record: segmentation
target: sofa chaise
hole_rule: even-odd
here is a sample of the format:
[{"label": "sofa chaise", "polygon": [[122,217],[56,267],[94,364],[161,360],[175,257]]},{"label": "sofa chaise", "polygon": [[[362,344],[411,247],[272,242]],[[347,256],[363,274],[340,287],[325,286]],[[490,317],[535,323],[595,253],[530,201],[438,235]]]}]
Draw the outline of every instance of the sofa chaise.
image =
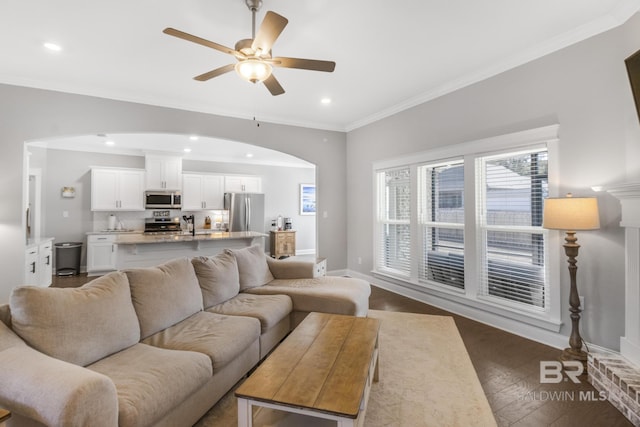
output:
[{"label": "sofa chaise", "polygon": [[180,258],[155,267],[113,272],[93,280],[79,288],[42,288],[21,285],[12,291],[9,304],[0,305],[0,406],[13,412],[8,426],[173,426],[189,426],[195,423],[263,358],[311,311],[367,316],[370,285],[359,279],[336,277],[312,277],[313,264],[299,261],[277,261],[265,256],[259,245],[207,257]]}]

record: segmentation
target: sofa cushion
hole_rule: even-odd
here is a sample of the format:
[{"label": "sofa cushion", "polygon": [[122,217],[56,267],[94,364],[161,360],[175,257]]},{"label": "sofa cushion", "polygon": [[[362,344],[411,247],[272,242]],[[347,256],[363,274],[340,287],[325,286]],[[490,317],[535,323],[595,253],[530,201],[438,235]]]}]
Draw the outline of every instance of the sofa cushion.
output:
[{"label": "sofa cushion", "polygon": [[268,267],[266,259],[262,246],[258,245],[254,245],[240,249],[227,249],[226,252],[234,255],[236,259],[239,273],[240,289],[242,291],[251,288],[261,286],[275,279]]},{"label": "sofa cushion", "polygon": [[132,304],[127,276],[121,272],[113,272],[96,279],[78,288],[43,288],[31,286],[18,287],[13,290],[10,299],[13,330],[34,348],[52,357],[83,366],[135,344],[140,340],[140,331],[137,317]]},{"label": "sofa cushion", "polygon": [[125,271],[129,279],[131,290],[131,298],[140,323],[141,337],[145,338],[172,325],[173,325],[203,309],[203,298],[194,269],[189,259],[185,257],[172,260],[164,264],[154,267],[133,269]]},{"label": "sofa cushion", "polygon": [[10,307],[8,303],[6,304],[0,304],[0,322],[3,322],[6,326],[11,326],[11,318]]},{"label": "sofa cushion", "polygon": [[[9,425],[24,426],[117,426],[118,414],[117,392],[114,383],[106,376],[92,371],[86,368],[51,357],[28,346],[13,346],[0,352],[0,366],[2,370],[0,382],[0,406],[14,410],[20,415],[9,421]],[[100,419],[100,424],[95,422]]]},{"label": "sofa cushion", "polygon": [[256,294],[269,295],[280,294],[287,295],[292,299],[293,310],[307,312],[317,311],[327,313],[357,316],[366,316],[368,312],[370,291],[371,292],[369,283],[360,279],[345,277],[324,276],[312,279],[277,279],[264,286],[250,289],[246,292]]},{"label": "sofa cushion", "polygon": [[199,312],[175,325],[144,339],[143,343],[166,349],[198,352],[207,355],[211,360],[214,373],[228,364],[260,338],[260,322],[256,319],[247,317],[227,316],[206,312]]},{"label": "sofa cushion", "polygon": [[239,294],[240,286],[238,268],[235,256],[228,253],[222,253],[211,257],[194,257],[191,261],[194,267],[203,296],[203,304],[205,309],[228,300]]},{"label": "sofa cushion", "polygon": [[235,297],[212,307],[206,310],[209,312],[228,315],[253,317],[259,319],[261,327],[262,334],[280,322],[284,318],[288,316],[292,310],[292,305],[291,298],[286,295],[258,295],[245,293],[241,293]]},{"label": "sofa cushion", "polygon": [[166,414],[205,384],[212,377],[212,368],[209,359],[202,353],[182,351],[171,351],[139,343],[125,350],[92,364],[86,368],[108,376],[116,386],[118,402],[118,427],[155,425]]},{"label": "sofa cushion", "polygon": [[7,326],[2,322],[0,322],[0,352],[1,352],[11,347],[22,346],[26,347],[26,343],[18,336]]}]

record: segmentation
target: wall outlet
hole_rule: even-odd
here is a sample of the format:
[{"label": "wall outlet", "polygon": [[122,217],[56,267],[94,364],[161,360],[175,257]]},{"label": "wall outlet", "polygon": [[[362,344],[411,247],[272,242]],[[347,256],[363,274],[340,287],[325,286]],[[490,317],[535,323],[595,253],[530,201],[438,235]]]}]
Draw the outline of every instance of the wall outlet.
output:
[{"label": "wall outlet", "polygon": [[585,301],[584,296],[579,296],[580,302],[580,307],[582,311],[583,313],[585,309]]},{"label": "wall outlet", "polygon": [[360,257],[358,257],[357,260],[358,265],[361,265],[362,263],[362,258]]},{"label": "wall outlet", "polygon": [[65,218],[68,218],[69,216],[69,211],[66,211],[66,210],[62,212],[62,216]]}]

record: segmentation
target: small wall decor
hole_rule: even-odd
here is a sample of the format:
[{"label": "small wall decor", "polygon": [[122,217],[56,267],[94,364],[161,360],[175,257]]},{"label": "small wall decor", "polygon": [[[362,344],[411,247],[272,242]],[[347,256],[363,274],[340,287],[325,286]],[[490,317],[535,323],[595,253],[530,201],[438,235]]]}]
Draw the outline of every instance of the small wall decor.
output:
[{"label": "small wall decor", "polygon": [[300,184],[300,215],[315,215],[316,211],[316,188],[315,184]]},{"label": "small wall decor", "polygon": [[75,188],[73,187],[63,187],[61,193],[62,197],[65,198],[74,198],[75,196]]}]

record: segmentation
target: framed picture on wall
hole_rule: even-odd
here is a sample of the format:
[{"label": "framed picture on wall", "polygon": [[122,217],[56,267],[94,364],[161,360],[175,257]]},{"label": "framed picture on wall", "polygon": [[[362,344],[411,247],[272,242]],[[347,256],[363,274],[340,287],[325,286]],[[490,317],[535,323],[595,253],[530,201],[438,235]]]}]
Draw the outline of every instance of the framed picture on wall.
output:
[{"label": "framed picture on wall", "polygon": [[316,188],[315,184],[300,184],[300,215],[316,215]]}]

